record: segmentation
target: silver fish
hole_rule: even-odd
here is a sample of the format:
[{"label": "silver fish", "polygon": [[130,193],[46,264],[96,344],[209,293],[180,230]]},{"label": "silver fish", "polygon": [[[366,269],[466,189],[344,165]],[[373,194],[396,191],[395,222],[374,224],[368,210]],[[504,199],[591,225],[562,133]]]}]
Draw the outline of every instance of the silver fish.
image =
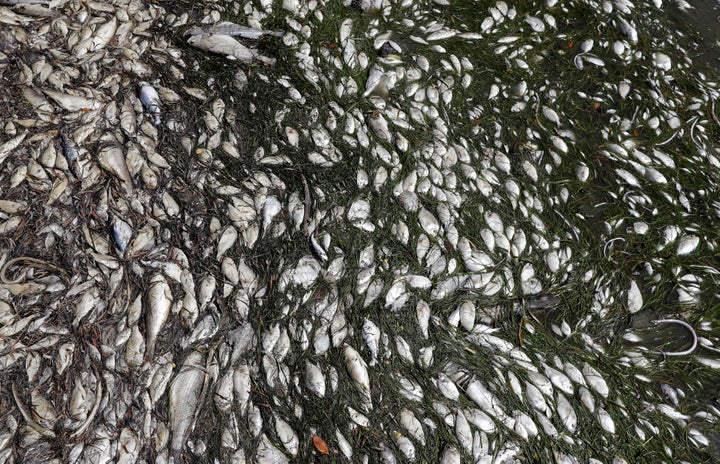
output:
[{"label": "silver fish", "polygon": [[160,106],[161,104],[159,95],[155,88],[145,81],[138,82],[139,89],[138,91],[140,99],[148,112],[153,118],[153,123],[155,126],[159,126],[161,122],[160,115],[161,111]]},{"label": "silver fish", "polygon": [[147,300],[148,308],[146,314],[146,329],[147,359],[152,359],[154,355],[155,345],[156,340],[169,315],[172,302],[172,292],[165,278],[160,274],[156,274],[151,280],[150,286],[147,295]]},{"label": "silver fish", "polygon": [[172,432],[172,440],[170,444],[171,449],[177,457],[187,443],[186,439],[194,424],[198,406],[203,403],[208,377],[206,370],[204,354],[198,351],[193,351],[178,369],[178,373],[171,383],[169,393],[169,404],[170,424]]},{"label": "silver fish", "polygon": [[265,30],[260,30],[226,21],[224,21],[208,27],[194,27],[188,30],[185,34],[187,36],[193,36],[203,34],[209,34],[233,36],[237,36],[249,39],[260,39],[267,36],[282,37],[286,34],[284,32],[280,32]]},{"label": "silver fish", "polygon": [[132,227],[126,222],[118,217],[113,218],[112,231],[112,235],[119,252],[122,257],[130,242],[133,232]]},{"label": "silver fish", "polygon": [[60,132],[60,136],[62,143],[62,148],[65,155],[67,159],[68,165],[72,173],[76,178],[81,179],[82,177],[82,167],[79,161],[79,155],[76,147],[74,143],[64,132]]},{"label": "silver fish", "polygon": [[227,35],[205,34],[192,35],[188,40],[189,44],[199,49],[223,55],[230,59],[236,59],[244,63],[252,63],[260,61],[270,65],[274,64],[276,60],[261,55],[254,50],[245,46],[232,37]]},{"label": "silver fish", "polygon": [[371,358],[369,365],[372,366],[376,365],[378,356],[380,340],[380,330],[373,322],[366,318],[364,321],[362,329],[362,336],[370,352]]}]

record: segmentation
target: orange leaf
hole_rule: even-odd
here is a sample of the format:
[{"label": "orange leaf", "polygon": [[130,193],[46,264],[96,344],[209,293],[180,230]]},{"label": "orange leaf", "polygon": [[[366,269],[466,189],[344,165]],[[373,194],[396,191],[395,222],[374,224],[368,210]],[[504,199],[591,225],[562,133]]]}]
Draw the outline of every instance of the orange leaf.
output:
[{"label": "orange leaf", "polygon": [[329,450],[327,445],[325,441],[319,436],[315,435],[312,439],[315,447],[320,453],[327,455],[329,455]]}]

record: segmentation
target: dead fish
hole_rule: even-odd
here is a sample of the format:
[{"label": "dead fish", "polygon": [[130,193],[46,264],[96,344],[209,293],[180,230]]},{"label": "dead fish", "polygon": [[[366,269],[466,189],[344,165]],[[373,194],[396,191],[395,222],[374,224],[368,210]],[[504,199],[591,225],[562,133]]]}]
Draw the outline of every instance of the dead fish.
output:
[{"label": "dead fish", "polygon": [[161,122],[160,117],[160,100],[158,92],[148,82],[142,81],[139,84],[139,96],[148,113],[153,117],[153,123],[155,126],[159,126]]},{"label": "dead fish", "polygon": [[367,12],[377,10],[382,7],[382,0],[352,0],[350,6],[354,9],[360,12]]},{"label": "dead fish", "polygon": [[79,161],[79,155],[76,147],[74,143],[64,132],[60,132],[60,137],[62,142],[62,146],[63,152],[67,159],[68,165],[72,173],[76,178],[81,179],[82,177],[82,167]]},{"label": "dead fish", "polygon": [[101,166],[106,170],[117,177],[123,182],[128,193],[133,192],[133,184],[131,175],[129,171],[123,151],[121,147],[116,145],[112,145],[101,149],[97,155],[98,160]]},{"label": "dead fish", "polygon": [[152,359],[154,355],[155,343],[158,335],[165,323],[169,315],[172,302],[172,292],[165,278],[160,274],[156,274],[151,280],[150,286],[147,295],[147,299],[148,309],[146,315],[147,359]]},{"label": "dead fish", "polygon": [[172,439],[170,445],[172,451],[178,455],[186,445],[186,439],[194,424],[198,406],[202,404],[208,378],[205,366],[204,355],[198,351],[193,351],[184,361],[177,374],[170,386],[168,402],[170,419],[170,426],[172,433]]},{"label": "dead fish", "polygon": [[367,369],[367,365],[358,352],[350,346],[346,346],[344,350],[344,358],[346,363],[346,367],[352,379],[361,390],[368,393],[370,389],[370,381]]},{"label": "dead fish", "polygon": [[237,36],[248,39],[260,39],[266,36],[282,37],[286,34],[284,32],[280,32],[265,30],[260,30],[226,21],[224,21],[209,27],[194,27],[188,30],[185,34],[187,36],[194,36],[202,34],[211,34],[218,35]]},{"label": "dead fish", "polygon": [[308,389],[322,399],[325,396],[326,386],[325,378],[320,368],[316,365],[308,362],[305,368],[305,383]]},{"label": "dead fish", "polygon": [[80,58],[91,52],[95,52],[104,48],[105,48],[113,37],[117,29],[117,18],[113,17],[110,21],[97,28],[94,34],[78,43],[74,48],[75,55]]},{"label": "dead fish", "polygon": [[98,100],[77,95],[70,94],[48,89],[43,89],[44,93],[66,110],[71,112],[95,110],[100,108],[101,104]]},{"label": "dead fish", "polygon": [[3,143],[0,147],[0,163],[2,163],[8,155],[14,151],[23,141],[27,137],[28,132],[27,131]]},{"label": "dead fish", "polygon": [[362,329],[362,336],[371,354],[370,366],[377,364],[377,360],[380,342],[380,329],[370,320],[366,318],[364,321]]},{"label": "dead fish", "polygon": [[192,35],[188,40],[189,44],[199,49],[226,56],[229,59],[235,59],[248,64],[258,61],[271,65],[275,64],[275,59],[266,57],[261,55],[254,50],[243,45],[232,37],[227,35],[206,34]]},{"label": "dead fish", "polygon": [[375,111],[368,114],[367,119],[367,123],[377,137],[388,142],[392,144],[394,141],[394,137],[392,133],[389,128],[388,122],[384,117],[381,112]]}]

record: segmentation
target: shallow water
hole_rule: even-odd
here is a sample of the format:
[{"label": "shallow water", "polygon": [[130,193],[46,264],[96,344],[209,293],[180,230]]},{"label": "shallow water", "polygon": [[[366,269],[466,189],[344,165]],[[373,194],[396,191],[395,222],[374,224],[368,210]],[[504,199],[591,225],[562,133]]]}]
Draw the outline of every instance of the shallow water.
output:
[{"label": "shallow water", "polygon": [[716,69],[720,69],[720,3],[716,0],[693,0],[688,2],[693,8],[682,11],[673,5],[668,7],[672,17],[678,22],[679,27],[696,31],[703,38],[702,45],[697,49],[698,57],[703,57],[707,63],[711,65]]}]

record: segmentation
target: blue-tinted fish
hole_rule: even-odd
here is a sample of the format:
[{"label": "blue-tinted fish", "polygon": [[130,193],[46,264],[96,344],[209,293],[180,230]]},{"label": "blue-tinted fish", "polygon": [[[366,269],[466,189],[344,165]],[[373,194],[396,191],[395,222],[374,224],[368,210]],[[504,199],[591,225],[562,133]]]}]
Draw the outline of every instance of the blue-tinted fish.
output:
[{"label": "blue-tinted fish", "polygon": [[147,82],[141,81],[139,84],[139,96],[148,113],[153,116],[155,126],[160,126],[160,99],[156,90]]},{"label": "blue-tinted fish", "polygon": [[73,141],[62,131],[60,134],[62,145],[63,152],[67,159],[68,165],[71,171],[76,178],[80,179],[82,176],[82,167],[79,161],[79,154],[75,145]]},{"label": "blue-tinted fish", "polygon": [[130,241],[133,232],[131,226],[120,218],[115,217],[113,221],[112,228],[112,235],[118,250],[119,250],[122,257]]}]

